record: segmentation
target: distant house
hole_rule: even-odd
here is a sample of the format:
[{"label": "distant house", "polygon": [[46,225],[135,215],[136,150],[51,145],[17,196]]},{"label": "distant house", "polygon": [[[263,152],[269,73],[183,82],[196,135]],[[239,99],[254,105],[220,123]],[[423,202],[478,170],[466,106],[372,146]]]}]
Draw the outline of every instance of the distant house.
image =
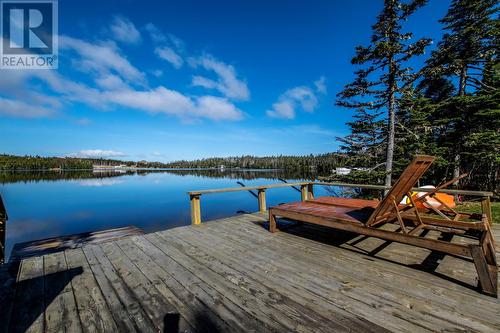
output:
[{"label": "distant house", "polygon": [[371,170],[370,168],[360,167],[349,168],[345,167],[340,167],[342,168],[337,168],[334,170],[333,171],[334,174],[339,175],[347,175],[351,173],[351,171],[367,171],[367,172]]},{"label": "distant house", "polygon": [[351,169],[350,168],[346,168],[340,167],[342,168],[336,168],[333,172],[335,173],[333,174],[340,175],[348,175],[351,171]]},{"label": "distant house", "polygon": [[93,169],[101,170],[118,169],[126,168],[127,166],[123,164],[119,165],[93,165]]}]

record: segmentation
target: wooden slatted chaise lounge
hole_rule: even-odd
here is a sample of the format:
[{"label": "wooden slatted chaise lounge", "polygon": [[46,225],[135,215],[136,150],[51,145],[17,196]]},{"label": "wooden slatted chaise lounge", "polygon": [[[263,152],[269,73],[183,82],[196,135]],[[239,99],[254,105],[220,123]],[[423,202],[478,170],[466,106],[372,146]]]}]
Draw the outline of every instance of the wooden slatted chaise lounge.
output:
[{"label": "wooden slatted chaise lounge", "polygon": [[[497,265],[493,238],[487,214],[477,214],[459,213],[449,207],[445,210],[428,209],[424,210],[416,208],[415,200],[425,200],[425,197],[412,198],[410,191],[436,158],[432,156],[417,155],[404,171],[386,195],[382,201],[328,197],[322,197],[301,202],[282,204],[269,209],[269,230],[273,232],[277,231],[276,222],[277,217],[326,226],[342,230],[424,248],[452,255],[472,258],[478,275],[479,285],[483,292],[489,295],[497,297]],[[424,230],[433,230],[454,235],[465,235],[469,238],[474,239],[474,243],[455,243],[426,237]],[[394,223],[398,225],[398,229],[394,232],[381,226],[388,223]],[[400,205],[401,201],[407,194],[410,199],[410,205]],[[452,182],[448,182],[425,196],[432,196],[438,190]]]}]

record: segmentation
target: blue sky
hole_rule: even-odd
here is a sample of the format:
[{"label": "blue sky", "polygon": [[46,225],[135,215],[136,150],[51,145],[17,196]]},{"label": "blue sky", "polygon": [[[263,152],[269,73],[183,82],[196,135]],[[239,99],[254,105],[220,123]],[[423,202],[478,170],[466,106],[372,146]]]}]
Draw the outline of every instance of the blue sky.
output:
[{"label": "blue sky", "polygon": [[[243,1],[75,1],[59,0],[59,70],[0,70],[0,152],[12,154],[36,154],[46,156],[97,156],[136,160],[140,159],[166,161],[207,157],[237,155],[313,154],[336,151],[338,147],[335,137],[348,133],[344,122],[351,120],[352,112],[334,105],[336,93],[353,78],[353,66],[349,63],[357,44],[368,44],[372,26],[382,5],[382,0],[320,1],[265,1],[261,0]],[[413,32],[416,38],[426,36],[438,41],[442,33],[438,21],[446,12],[449,0],[430,0],[428,5],[420,10],[407,22],[406,29]],[[419,67],[422,59],[417,59],[413,65]]]}]

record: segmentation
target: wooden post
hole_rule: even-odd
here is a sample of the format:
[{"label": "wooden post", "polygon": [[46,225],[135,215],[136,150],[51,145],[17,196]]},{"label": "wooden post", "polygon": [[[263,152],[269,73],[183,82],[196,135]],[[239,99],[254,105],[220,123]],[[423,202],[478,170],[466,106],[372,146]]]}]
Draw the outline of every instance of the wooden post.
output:
[{"label": "wooden post", "polygon": [[301,201],[303,202],[307,200],[307,185],[301,185]]},{"label": "wooden post", "polygon": [[191,222],[194,226],[195,225],[201,224],[201,218],[200,199],[200,195],[190,195],[191,211]]},{"label": "wooden post", "polygon": [[273,233],[277,231],[276,220],[276,219],[272,212],[272,208],[269,212],[269,230],[272,234]]},{"label": "wooden post", "polygon": [[259,189],[258,192],[258,200],[259,210],[260,212],[264,212],[267,210],[266,203],[266,198],[265,189]]},{"label": "wooden post", "polygon": [[308,194],[307,192],[308,198],[306,199],[310,200],[313,200],[314,198],[313,185],[315,184],[311,183],[307,185],[307,190]]},{"label": "wooden post", "polygon": [[6,226],[7,220],[8,218],[7,213],[2,200],[2,198],[0,195],[0,264],[2,264],[5,262],[6,240]]},{"label": "wooden post", "polygon": [[492,225],[493,221],[490,198],[489,196],[485,197],[484,197],[481,203],[482,209],[482,213],[487,215],[488,220],[490,225]]}]

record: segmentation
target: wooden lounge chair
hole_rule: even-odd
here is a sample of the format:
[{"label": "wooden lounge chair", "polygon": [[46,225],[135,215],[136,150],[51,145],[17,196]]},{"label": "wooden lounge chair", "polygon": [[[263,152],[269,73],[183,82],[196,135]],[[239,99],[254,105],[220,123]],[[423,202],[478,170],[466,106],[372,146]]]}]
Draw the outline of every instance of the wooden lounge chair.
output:
[{"label": "wooden lounge chair", "polygon": [[[484,293],[497,297],[497,268],[494,243],[487,215],[461,213],[448,209],[437,213],[430,209],[426,210],[416,209],[415,200],[423,200],[423,198],[412,198],[410,191],[417,181],[430,166],[436,158],[431,156],[417,155],[404,171],[386,195],[382,201],[325,197],[318,198],[301,202],[282,204],[269,209],[269,231],[276,232],[276,217],[279,217],[326,226],[338,229],[433,250],[452,255],[472,258],[476,268],[480,287]],[[454,243],[425,237],[427,229],[455,235],[466,235],[474,240],[474,244]],[[399,227],[395,232],[380,227],[387,223],[395,223]],[[400,201],[408,194],[411,204],[401,206]],[[437,191],[451,182],[447,182],[428,195],[432,196]]]}]

